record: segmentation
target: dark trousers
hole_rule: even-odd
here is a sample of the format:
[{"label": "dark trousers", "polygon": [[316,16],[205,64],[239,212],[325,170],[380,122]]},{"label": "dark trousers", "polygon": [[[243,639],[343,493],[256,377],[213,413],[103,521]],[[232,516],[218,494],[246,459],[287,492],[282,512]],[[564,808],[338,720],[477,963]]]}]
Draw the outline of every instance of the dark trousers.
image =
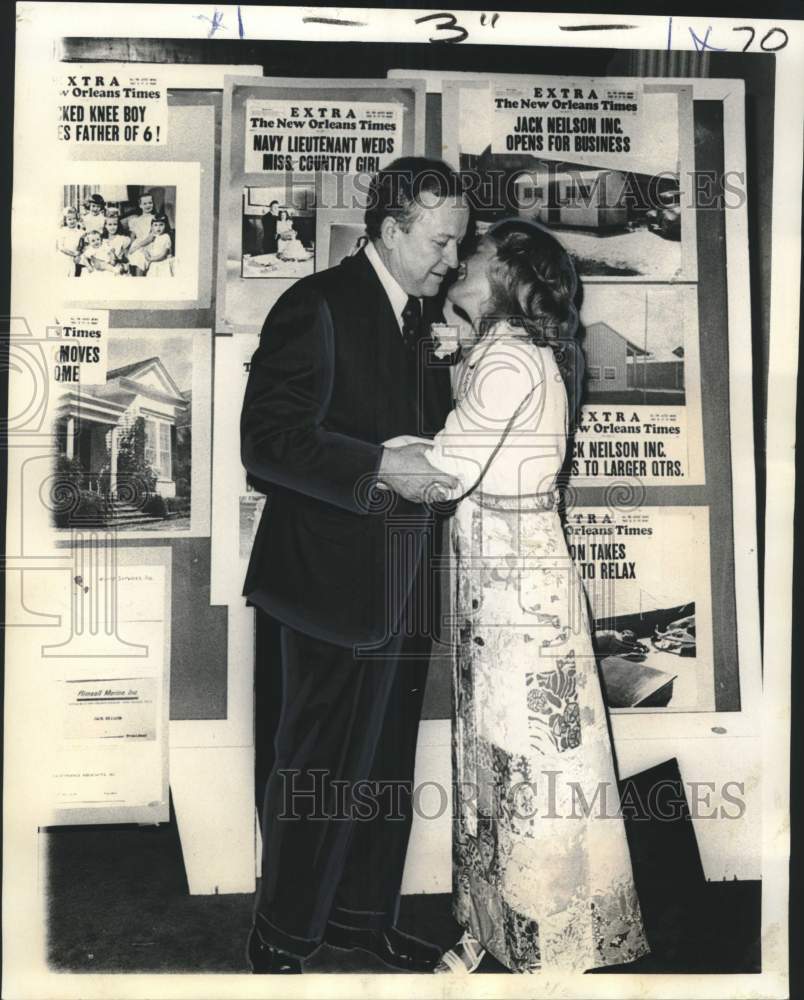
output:
[{"label": "dark trousers", "polygon": [[356,658],[353,650],[335,646],[282,626],[280,630],[282,682],[282,706],[275,739],[275,761],[265,792],[262,826],[263,843],[262,880],[256,907],[256,927],[265,942],[302,958],[312,953],[321,942],[328,922],[354,928],[391,926],[395,923],[412,816],[412,788],[417,736],[431,645],[429,636],[416,633],[389,639],[378,658]]}]

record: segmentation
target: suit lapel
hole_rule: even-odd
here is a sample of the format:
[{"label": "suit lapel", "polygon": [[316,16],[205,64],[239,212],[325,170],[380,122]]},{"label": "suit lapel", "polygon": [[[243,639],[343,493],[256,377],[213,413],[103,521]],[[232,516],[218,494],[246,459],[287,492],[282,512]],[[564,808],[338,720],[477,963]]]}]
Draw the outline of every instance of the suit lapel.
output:
[{"label": "suit lapel", "polygon": [[365,301],[358,299],[355,303],[355,311],[368,320],[378,335],[395,332],[399,336],[399,329],[397,319],[387,295],[373,267],[362,249],[357,254],[343,262],[343,267],[349,269],[350,277],[345,279],[362,288]]},{"label": "suit lapel", "polygon": [[[349,353],[361,375],[361,389],[364,407],[371,413],[373,439],[378,441],[385,438],[389,412],[394,412],[396,397],[403,388],[398,377],[400,365],[404,363],[402,342],[396,317],[384,288],[365,253],[362,251],[342,263],[341,290],[348,298],[347,312],[349,329],[342,331],[349,342]],[[354,381],[348,378],[347,384]]]},{"label": "suit lapel", "polygon": [[[390,396],[407,380],[399,378],[409,365],[410,355],[403,342],[397,318],[386,292],[365,252],[361,250],[358,254],[343,261],[341,265],[343,285],[354,298],[349,311],[354,319],[355,329],[346,335],[353,341],[352,351],[359,351],[365,360],[362,370],[373,374],[371,395],[374,399],[375,429],[383,426],[382,414],[387,411]],[[420,399],[419,432],[431,437],[442,428],[452,403],[448,363],[436,358],[432,350],[431,323],[444,321],[440,300],[424,298],[422,302],[422,326],[416,355],[418,362],[415,382],[408,389]]]}]

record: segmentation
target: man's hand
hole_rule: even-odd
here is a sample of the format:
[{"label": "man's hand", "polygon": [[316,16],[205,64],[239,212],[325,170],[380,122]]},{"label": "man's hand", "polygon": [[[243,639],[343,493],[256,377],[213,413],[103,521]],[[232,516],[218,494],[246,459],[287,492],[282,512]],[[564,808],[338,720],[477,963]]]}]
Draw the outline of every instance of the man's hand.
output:
[{"label": "man's hand", "polygon": [[449,474],[435,469],[428,461],[426,457],[428,446],[420,443],[413,443],[397,447],[384,447],[378,475],[379,480],[399,495],[413,502],[420,503],[425,501],[444,500],[448,499],[454,490],[460,487],[460,480]]}]

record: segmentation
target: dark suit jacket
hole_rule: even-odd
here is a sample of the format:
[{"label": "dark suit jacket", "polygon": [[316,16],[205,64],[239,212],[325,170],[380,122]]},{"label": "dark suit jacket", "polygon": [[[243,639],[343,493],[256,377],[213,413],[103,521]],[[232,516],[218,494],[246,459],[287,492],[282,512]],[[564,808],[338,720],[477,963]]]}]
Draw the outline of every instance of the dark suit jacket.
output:
[{"label": "dark suit jacket", "polygon": [[274,216],[269,211],[261,217],[262,227],[262,248],[264,253],[275,253],[277,249],[277,226],[278,216]]},{"label": "dark suit jacket", "polygon": [[[425,508],[390,493],[391,510],[368,512],[365,499],[379,467],[383,441],[401,434],[431,436],[441,429],[452,402],[447,366],[425,357],[430,321],[440,318],[440,309],[426,299],[420,352],[406,350],[390,301],[363,251],[336,266],[295,282],[269,312],[250,369],[241,418],[241,459],[253,483],[269,496],[256,536],[243,592],[250,602],[295,629],[342,646],[381,641],[397,625],[425,549],[432,542],[433,520]],[[404,544],[387,532],[407,534]]]}]

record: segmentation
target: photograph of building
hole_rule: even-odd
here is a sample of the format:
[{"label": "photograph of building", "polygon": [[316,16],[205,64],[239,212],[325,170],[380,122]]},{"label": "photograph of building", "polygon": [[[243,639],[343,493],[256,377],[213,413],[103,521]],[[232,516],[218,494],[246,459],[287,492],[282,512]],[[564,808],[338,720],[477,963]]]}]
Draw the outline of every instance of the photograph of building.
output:
[{"label": "photograph of building", "polygon": [[643,308],[645,319],[645,328],[641,335],[627,335],[609,322],[599,320],[586,324],[583,345],[586,362],[585,400],[588,406],[600,403],[683,405],[686,401],[683,336],[683,328],[666,330],[664,337],[647,328],[647,299]]},{"label": "photograph of building", "polygon": [[479,154],[461,153],[459,160],[461,170],[478,181],[473,196],[479,226],[515,215],[541,223],[551,228],[574,257],[578,274],[587,277],[611,277],[671,280],[682,274],[682,220],[677,173],[670,169],[663,176],[607,167],[541,159],[530,154],[492,153],[490,146]]},{"label": "photograph of building", "polygon": [[609,169],[579,168],[572,170],[561,170],[551,166],[541,165],[515,178],[514,184],[515,196],[519,213],[546,224],[596,229],[627,226],[629,214],[626,202],[626,181],[624,172]]},{"label": "photograph of building", "polygon": [[56,428],[58,451],[58,475],[73,500],[69,508],[55,511],[56,527],[70,527],[88,523],[111,524],[126,529],[190,528],[190,464],[192,391],[179,387],[163,357],[152,356],[108,370],[105,384],[69,389],[60,399]]}]

